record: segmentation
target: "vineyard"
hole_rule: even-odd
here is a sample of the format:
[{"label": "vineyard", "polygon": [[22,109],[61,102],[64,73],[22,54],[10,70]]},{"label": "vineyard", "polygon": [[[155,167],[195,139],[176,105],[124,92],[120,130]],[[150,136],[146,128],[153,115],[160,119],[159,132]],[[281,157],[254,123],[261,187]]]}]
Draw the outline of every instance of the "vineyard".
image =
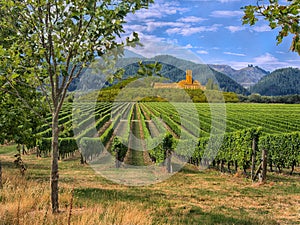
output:
[{"label": "vineyard", "polygon": [[[284,168],[291,168],[291,173],[300,161],[300,135],[299,131],[300,123],[300,105],[275,105],[253,104],[218,104],[160,103],[156,102],[144,103],[117,103],[99,102],[95,105],[91,103],[71,104],[65,104],[59,122],[63,130],[60,135],[60,157],[65,158],[73,154],[76,150],[81,149],[82,162],[91,161],[108,151],[122,163],[136,166],[162,163],[167,158],[161,144],[166,132],[170,133],[175,139],[174,155],[179,159],[196,165],[211,164],[218,165],[224,170],[225,162],[229,171],[233,165],[236,171],[239,167],[245,171],[251,164],[253,138],[257,141],[259,154],[263,149],[268,150],[268,163],[271,170],[275,168],[280,171]],[[39,136],[43,138],[38,142],[40,155],[49,155],[51,144],[51,130],[45,125],[39,128]],[[122,143],[122,152],[117,154],[112,146],[116,138]],[[47,120],[51,120],[50,114]]]}]

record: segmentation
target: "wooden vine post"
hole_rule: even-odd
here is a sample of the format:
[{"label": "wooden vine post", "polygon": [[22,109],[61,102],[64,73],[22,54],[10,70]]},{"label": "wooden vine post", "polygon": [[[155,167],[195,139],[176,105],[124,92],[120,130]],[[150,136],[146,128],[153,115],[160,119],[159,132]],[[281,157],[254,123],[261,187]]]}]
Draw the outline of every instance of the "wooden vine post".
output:
[{"label": "wooden vine post", "polygon": [[254,137],[252,141],[252,158],[251,173],[251,178],[253,182],[255,179],[255,171],[256,157],[256,153],[257,147],[256,138]]},{"label": "wooden vine post", "polygon": [[261,182],[264,182],[266,180],[267,170],[267,153],[268,153],[266,149],[263,149],[262,152],[262,171]]}]

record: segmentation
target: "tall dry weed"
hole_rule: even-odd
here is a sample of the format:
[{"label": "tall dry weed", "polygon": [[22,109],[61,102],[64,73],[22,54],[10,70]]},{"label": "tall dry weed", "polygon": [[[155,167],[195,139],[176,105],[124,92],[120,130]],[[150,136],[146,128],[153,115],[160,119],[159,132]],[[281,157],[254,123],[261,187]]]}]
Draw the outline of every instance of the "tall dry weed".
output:
[{"label": "tall dry weed", "polygon": [[115,203],[110,205],[94,204],[93,206],[84,208],[75,208],[73,202],[73,189],[61,191],[60,196],[61,213],[54,215],[50,212],[51,207],[50,202],[49,183],[27,180],[19,175],[10,175],[8,180],[7,176],[3,185],[3,189],[0,190],[0,224],[19,225],[60,225],[64,224],[85,225],[87,224],[92,225],[148,225],[152,224],[152,216],[141,206],[139,206],[122,202],[113,202]]}]

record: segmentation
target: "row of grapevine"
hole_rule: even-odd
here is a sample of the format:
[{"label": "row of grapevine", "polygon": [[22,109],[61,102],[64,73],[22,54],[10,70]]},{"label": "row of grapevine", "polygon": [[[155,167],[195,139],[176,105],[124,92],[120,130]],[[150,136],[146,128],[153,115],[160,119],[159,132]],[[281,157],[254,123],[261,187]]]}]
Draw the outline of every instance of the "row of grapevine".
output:
[{"label": "row of grapevine", "polygon": [[[59,138],[59,157],[62,159],[67,158],[75,152],[78,148],[77,144],[76,139],[72,138]],[[38,155],[44,154],[42,155],[46,156],[49,155],[51,151],[51,143],[52,139],[50,138],[43,138],[39,140],[37,144],[38,146]]]},{"label": "row of grapevine", "polygon": [[264,149],[268,150],[268,163],[272,172],[274,165],[280,173],[283,168],[291,168],[291,174],[293,171],[295,166],[300,164],[300,132],[294,132],[292,133],[276,135],[266,135],[260,138],[259,143],[259,149]]},{"label": "row of grapevine", "polygon": [[241,169],[245,170],[249,167],[251,163],[252,151],[252,143],[253,139],[258,140],[261,133],[261,128],[252,128],[243,130],[231,133],[227,133],[223,136],[213,136],[209,139],[210,138],[200,138],[198,143],[198,147],[194,153],[192,157],[192,162],[209,161],[213,161],[211,160],[219,161],[223,163],[231,163],[236,165]]},{"label": "row of grapevine", "polygon": [[[163,136],[169,128],[175,133],[177,138],[184,139],[178,143],[175,154],[179,157],[189,160],[197,165],[201,161],[210,161],[213,157],[215,162],[231,165],[245,169],[251,164],[252,146],[252,140],[259,137],[259,152],[263,149],[268,150],[268,157],[270,168],[276,167],[279,171],[286,167],[293,168],[300,163],[299,148],[299,133],[283,134],[289,128],[296,129],[300,125],[300,121],[294,112],[289,115],[288,106],[278,105],[280,106],[267,105],[274,108],[278,115],[274,115],[269,108],[257,104],[242,105],[226,104],[226,117],[227,131],[235,131],[226,133],[224,137],[216,135],[208,138],[212,114],[208,104],[196,104],[196,108],[199,113],[199,119],[195,117],[185,103],[180,103],[175,107],[167,103],[119,103],[113,105],[109,103],[99,103],[93,111],[93,105],[82,105],[76,129],[83,130],[79,135],[72,138],[73,132],[70,114],[70,106],[66,107],[66,113],[59,119],[65,130],[61,134],[59,141],[61,158],[66,157],[78,149],[77,144],[87,147],[88,151],[83,153],[85,158],[92,157],[102,152],[104,147],[96,148],[108,144],[115,132],[121,138],[123,143],[129,140],[131,121],[136,120],[134,125],[137,131],[139,123],[141,135],[145,140],[150,155],[154,161],[159,162],[165,157],[160,145]],[[49,155],[51,140],[47,138],[52,130],[43,125],[39,134],[43,137],[38,144],[41,151]],[[217,130],[222,128],[222,114],[217,114],[221,117],[214,124]],[[107,129],[97,134],[101,137],[95,137],[95,131],[103,127]],[[199,140],[195,140],[196,131],[202,132]],[[293,106],[293,110],[300,113],[300,107]],[[181,108],[181,115],[176,111],[176,107]],[[196,124],[198,119],[200,120],[200,129]],[[257,129],[259,125],[263,126],[261,130]],[[267,116],[262,112],[268,112]],[[151,129],[149,124],[151,118]],[[246,113],[245,109],[250,110]]]},{"label": "row of grapevine", "polygon": [[96,129],[99,130],[104,124],[106,122],[112,117],[112,121],[105,131],[98,137],[94,138],[90,138],[85,134],[80,141],[81,152],[82,156],[82,161],[92,160],[94,158],[100,155],[108,144],[114,134],[121,135],[118,139],[123,139],[121,143],[126,143],[128,140],[128,136],[130,132],[129,125],[127,121],[121,121],[123,115],[127,115],[129,123],[132,112],[132,104],[119,104],[114,106],[112,114],[107,114],[102,118],[103,122],[102,125],[96,123]]}]

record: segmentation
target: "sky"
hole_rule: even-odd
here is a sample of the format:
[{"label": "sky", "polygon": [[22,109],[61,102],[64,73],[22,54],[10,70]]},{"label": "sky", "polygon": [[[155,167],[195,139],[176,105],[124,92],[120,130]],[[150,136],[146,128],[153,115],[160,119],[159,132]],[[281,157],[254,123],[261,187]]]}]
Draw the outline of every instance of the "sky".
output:
[{"label": "sky", "polygon": [[268,23],[261,18],[255,26],[242,25],[242,21],[243,11],[241,7],[251,4],[256,4],[256,0],[178,0],[173,1],[161,0],[156,0],[149,8],[138,11],[126,17],[127,22],[124,27],[127,35],[134,31],[138,33],[143,47],[135,48],[131,50],[146,57],[151,57],[162,54],[167,54],[197,62],[208,64],[224,64],[232,66],[235,69],[240,69],[246,67],[250,64],[257,66],[269,71],[285,67],[300,67],[300,56],[296,53],[290,51],[291,37],[287,37],[280,45],[276,45],[276,36],[279,29],[272,30],[268,27]]}]

